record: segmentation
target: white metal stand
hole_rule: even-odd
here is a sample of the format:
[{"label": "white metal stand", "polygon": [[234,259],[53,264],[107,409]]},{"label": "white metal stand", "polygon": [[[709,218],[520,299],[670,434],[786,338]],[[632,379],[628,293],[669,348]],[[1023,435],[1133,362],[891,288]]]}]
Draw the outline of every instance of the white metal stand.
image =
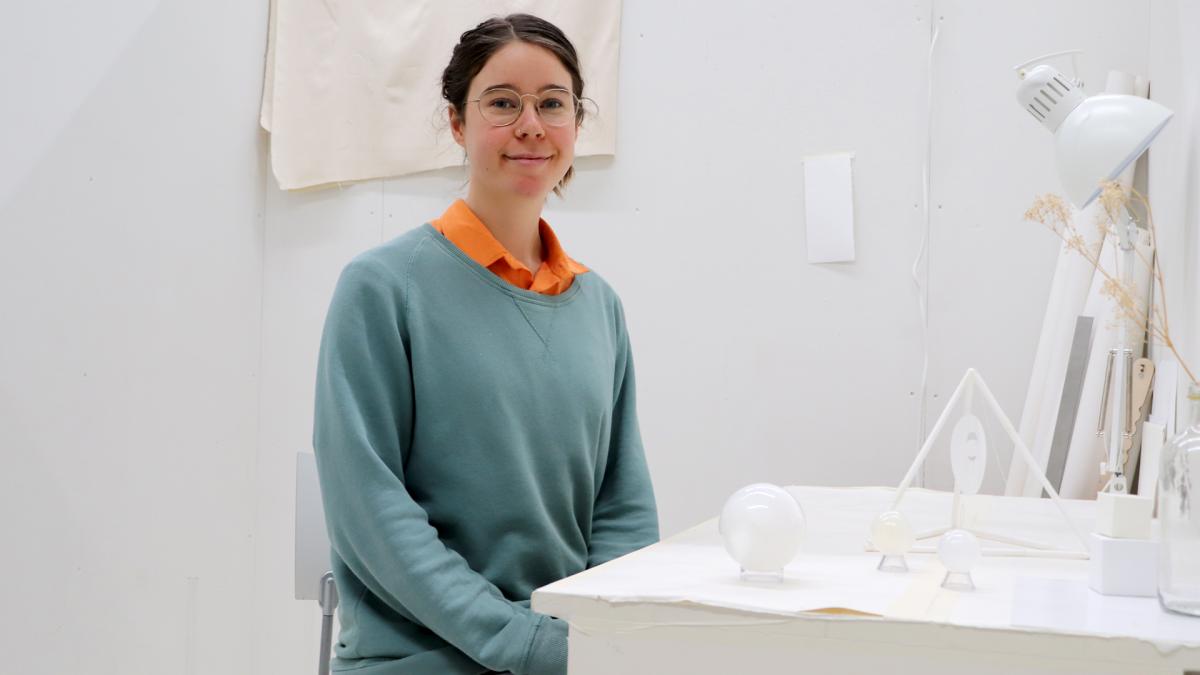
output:
[{"label": "white metal stand", "polygon": [[[916,534],[917,540],[938,537],[952,529],[967,529],[980,539],[1025,548],[984,550],[984,555],[1001,555],[1043,557],[1088,558],[1088,544],[1086,536],[1068,515],[1061,499],[997,402],[981,376],[973,369],[968,369],[899,486],[890,509],[897,510],[899,504],[952,414],[957,403],[965,397],[966,408],[970,408],[973,393],[977,389],[1015,445],[1015,451],[1023,458],[1055,504],[1080,543],[1081,550],[1077,551],[1062,549],[1046,543],[965,527],[961,515],[961,495],[956,484],[950,526]],[[915,552],[929,552],[933,550],[916,547]]]}]

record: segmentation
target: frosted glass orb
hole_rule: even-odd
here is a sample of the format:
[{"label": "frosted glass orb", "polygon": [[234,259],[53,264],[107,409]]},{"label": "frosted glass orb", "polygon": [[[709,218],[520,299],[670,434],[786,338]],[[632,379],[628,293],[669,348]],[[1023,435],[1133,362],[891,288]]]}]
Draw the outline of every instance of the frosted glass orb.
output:
[{"label": "frosted glass orb", "polygon": [[912,529],[907,520],[900,511],[889,511],[880,515],[873,523],[871,529],[871,542],[883,555],[888,556],[904,555],[909,552],[915,543],[915,536]]},{"label": "frosted glass orb", "polygon": [[772,484],[760,483],[741,488],[727,500],[720,515],[719,526],[725,548],[731,557],[740,564],[744,573],[759,574],[780,574],[785,566],[797,555],[804,537],[806,525],[804,514],[798,502],[783,488]]},{"label": "frosted glass orb", "polygon": [[938,557],[949,573],[958,574],[969,574],[981,556],[980,545],[976,536],[967,531],[959,529],[947,532],[941,539],[938,546]]}]

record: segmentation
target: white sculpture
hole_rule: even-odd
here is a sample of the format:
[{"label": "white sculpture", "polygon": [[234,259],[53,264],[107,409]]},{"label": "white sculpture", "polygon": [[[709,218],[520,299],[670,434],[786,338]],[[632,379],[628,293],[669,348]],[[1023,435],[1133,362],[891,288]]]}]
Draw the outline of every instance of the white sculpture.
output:
[{"label": "white sculpture", "polygon": [[[927,438],[896,492],[888,511],[896,511],[937,439],[953,415],[959,402],[963,402],[963,410],[954,428],[951,443],[951,462],[955,483],[953,503],[947,526],[915,534],[916,541],[942,536],[953,530],[968,531],[974,538],[1005,544],[1015,548],[984,550],[985,555],[1026,555],[1051,557],[1088,558],[1088,547],[1086,535],[1068,515],[1061,499],[978,373],[973,369],[968,369]],[[977,391],[1015,445],[1015,453],[1025,461],[1034,477],[1039,481],[1080,543],[1077,550],[1061,548],[1051,543],[1035,541],[1006,533],[991,532],[968,526],[962,522],[961,506],[962,496],[976,494],[979,490],[986,472],[988,443],[980,420],[972,412],[973,396]],[[879,568],[884,569],[888,554],[873,537],[873,546],[885,554]],[[913,548],[922,552],[932,552],[928,549]]]}]

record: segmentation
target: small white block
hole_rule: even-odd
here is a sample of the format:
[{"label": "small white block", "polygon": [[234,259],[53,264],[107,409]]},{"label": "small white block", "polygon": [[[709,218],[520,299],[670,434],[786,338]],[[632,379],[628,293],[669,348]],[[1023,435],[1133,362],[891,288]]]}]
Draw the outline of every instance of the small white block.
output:
[{"label": "small white block", "polygon": [[1130,539],[1146,539],[1150,537],[1152,515],[1154,504],[1152,498],[1126,494],[1100,493],[1097,497],[1095,532],[1108,537]]},{"label": "small white block", "polygon": [[1089,585],[1091,589],[1103,595],[1120,596],[1152,597],[1157,596],[1157,576],[1158,542],[1146,539],[1135,539],[1113,538],[1094,533],[1090,534]]}]

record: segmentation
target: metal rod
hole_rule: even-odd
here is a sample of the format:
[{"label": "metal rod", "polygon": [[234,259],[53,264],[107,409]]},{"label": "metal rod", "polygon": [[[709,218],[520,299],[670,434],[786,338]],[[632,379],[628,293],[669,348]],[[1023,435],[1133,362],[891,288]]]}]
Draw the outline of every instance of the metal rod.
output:
[{"label": "metal rod", "polygon": [[329,675],[330,669],[333,617],[339,602],[339,597],[335,581],[332,572],[326,572],[320,580],[319,603],[322,610],[322,621],[320,651],[318,667],[318,675]]},{"label": "metal rod", "polygon": [[1111,349],[1108,353],[1102,391],[1102,397],[1100,405],[1100,411],[1097,428],[1097,436],[1103,437],[1105,433],[1105,429],[1107,425],[1107,414],[1109,405],[1112,371],[1117,349]]},{"label": "metal rod", "polygon": [[1135,425],[1134,414],[1134,400],[1132,395],[1133,375],[1133,353],[1131,349],[1127,348],[1123,350],[1125,362],[1125,370],[1126,374],[1124,386],[1126,403],[1125,410],[1125,415],[1126,423],[1123,433],[1124,438],[1128,438],[1132,437]]}]

